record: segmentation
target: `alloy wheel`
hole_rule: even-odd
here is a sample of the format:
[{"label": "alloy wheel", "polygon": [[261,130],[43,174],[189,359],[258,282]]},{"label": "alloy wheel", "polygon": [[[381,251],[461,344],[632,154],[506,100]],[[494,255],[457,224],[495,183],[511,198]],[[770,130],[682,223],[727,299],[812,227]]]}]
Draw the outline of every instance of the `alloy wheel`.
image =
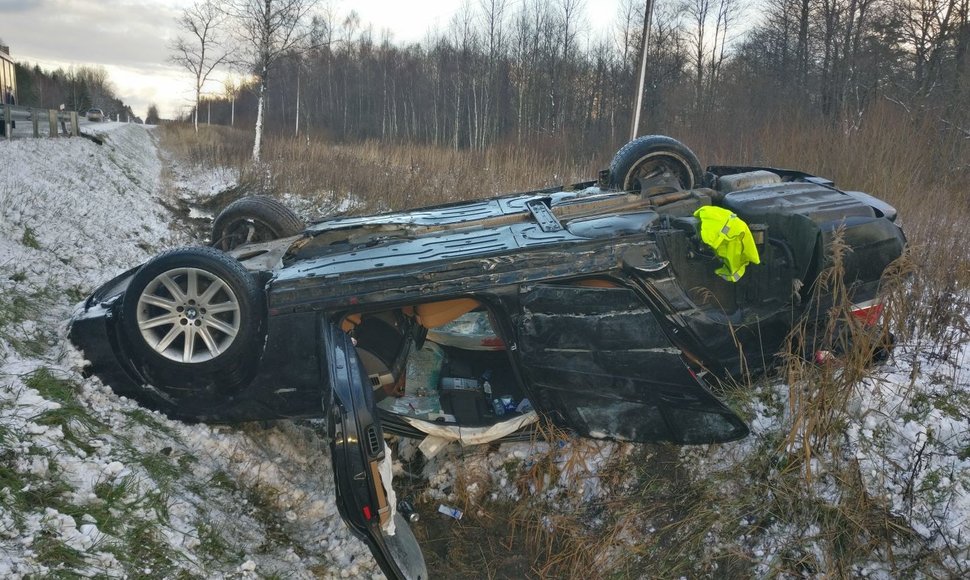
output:
[{"label": "alloy wheel", "polygon": [[208,271],[196,268],[175,268],[161,273],[149,282],[139,297],[137,307],[137,326],[147,345],[160,355],[170,360],[181,363],[200,363],[214,359],[227,350],[235,340],[240,330],[241,318],[239,300],[227,282]]}]

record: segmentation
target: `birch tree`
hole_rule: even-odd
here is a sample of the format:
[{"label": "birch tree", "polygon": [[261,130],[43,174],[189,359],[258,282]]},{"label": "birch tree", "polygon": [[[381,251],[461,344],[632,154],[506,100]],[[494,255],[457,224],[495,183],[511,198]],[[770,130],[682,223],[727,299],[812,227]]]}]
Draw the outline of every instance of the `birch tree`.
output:
[{"label": "birch tree", "polygon": [[311,34],[310,17],[320,0],[224,0],[226,12],[235,22],[235,31],[241,42],[241,61],[256,78],[258,84],[257,93],[257,111],[253,152],[254,163],[260,162],[260,157],[268,81],[271,72],[280,59],[286,55],[306,51],[309,47]]},{"label": "birch tree", "polygon": [[194,102],[193,125],[198,133],[198,115],[203,87],[214,70],[228,59],[228,50],[221,35],[226,18],[225,13],[211,0],[201,0],[183,11],[177,20],[178,27],[186,36],[179,35],[172,43],[170,47],[172,54],[170,61],[189,71],[194,76]]}]

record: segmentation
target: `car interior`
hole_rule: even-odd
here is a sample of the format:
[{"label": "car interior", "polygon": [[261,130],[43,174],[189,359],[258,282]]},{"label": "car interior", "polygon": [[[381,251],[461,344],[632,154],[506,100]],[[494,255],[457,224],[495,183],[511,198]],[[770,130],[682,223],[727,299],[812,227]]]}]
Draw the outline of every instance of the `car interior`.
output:
[{"label": "car interior", "polygon": [[[534,408],[521,388],[494,317],[485,305],[473,298],[464,298],[423,303],[391,310],[347,315],[341,320],[341,329],[350,335],[369,378],[377,406],[389,413],[452,426],[487,427],[528,413]],[[597,288],[619,288],[613,280],[597,278],[563,281],[562,285]]]},{"label": "car interior", "polygon": [[530,411],[532,407],[520,388],[503,341],[487,308],[474,298],[459,298],[370,313],[348,315],[341,321],[341,328],[351,336],[370,380],[378,408],[391,413],[440,424],[481,427],[489,426]]}]

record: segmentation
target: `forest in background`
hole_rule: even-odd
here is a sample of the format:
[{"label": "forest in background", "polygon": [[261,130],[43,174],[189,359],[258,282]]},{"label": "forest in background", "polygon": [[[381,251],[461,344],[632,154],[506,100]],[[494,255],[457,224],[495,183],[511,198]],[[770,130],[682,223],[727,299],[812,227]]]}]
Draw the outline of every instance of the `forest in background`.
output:
[{"label": "forest in background", "polygon": [[[431,30],[421,43],[401,44],[377,35],[352,12],[347,17],[324,11],[313,18],[309,47],[281,58],[268,76],[266,123],[268,135],[294,135],[297,131],[341,141],[376,139],[472,149],[512,143],[550,146],[572,155],[611,148],[629,138],[642,38],[644,2],[622,1],[612,34],[594,36],[585,31],[585,14],[595,8],[580,0],[480,0],[461,9],[445,29]],[[773,0],[747,5],[738,0],[661,0],[654,10],[650,32],[641,132],[716,134],[719,141],[747,137],[777,125],[827,126],[845,133],[859,128],[870,117],[889,122],[929,124],[943,135],[964,139],[970,136],[970,53],[970,0]],[[243,83],[224,96],[210,96],[200,109],[200,122],[252,126],[255,121],[255,87]]]},{"label": "forest in background", "polygon": [[49,70],[43,69],[38,65],[17,62],[16,67],[18,104],[22,106],[50,109],[57,109],[62,105],[68,110],[84,112],[91,108],[99,108],[117,120],[116,115],[122,115],[122,120],[141,121],[140,117],[118,96],[105,68],[98,66],[82,66]]}]

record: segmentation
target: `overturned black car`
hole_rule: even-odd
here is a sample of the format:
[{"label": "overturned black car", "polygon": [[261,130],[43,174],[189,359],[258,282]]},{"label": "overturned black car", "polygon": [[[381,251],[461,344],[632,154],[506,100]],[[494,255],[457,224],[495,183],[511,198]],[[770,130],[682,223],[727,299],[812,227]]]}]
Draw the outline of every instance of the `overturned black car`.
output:
[{"label": "overturned black car", "polygon": [[796,171],[749,167],[701,166],[690,149],[668,137],[647,136],[623,146],[597,181],[377,216],[330,218],[306,225],[279,202],[265,197],[242,198],[225,209],[213,223],[212,247],[171,250],[105,284],[79,306],[72,323],[71,340],[83,351],[92,371],[118,392],[181,419],[226,422],[274,418],[327,417],[341,514],[355,532],[367,541],[384,571],[391,577],[425,577],[422,557],[392,499],[383,431],[436,441],[481,442],[520,435],[540,414],[585,436],[633,441],[724,442],[746,436],[745,422],[714,395],[718,380],[769,365],[798,319],[824,325],[825,309],[806,308],[835,237],[846,243],[845,277],[857,315],[868,321],[878,316],[877,289],[885,267],[901,255],[905,241],[892,206],[864,193],[838,190],[831,181]]}]

